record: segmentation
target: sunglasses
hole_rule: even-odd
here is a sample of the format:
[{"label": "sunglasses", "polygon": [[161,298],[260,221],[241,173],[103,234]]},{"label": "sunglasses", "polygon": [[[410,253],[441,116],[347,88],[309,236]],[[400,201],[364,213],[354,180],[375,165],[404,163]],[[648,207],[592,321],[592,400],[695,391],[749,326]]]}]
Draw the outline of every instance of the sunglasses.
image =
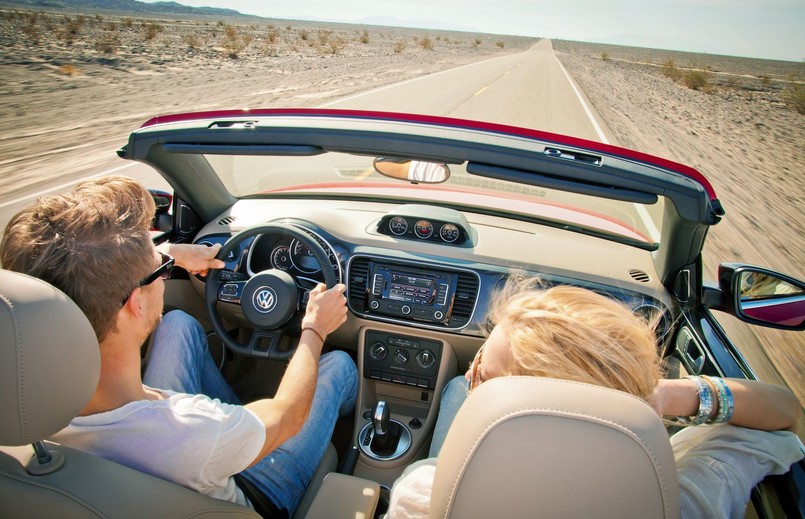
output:
[{"label": "sunglasses", "polygon": [[[139,281],[137,286],[140,287],[148,285],[160,278],[166,280],[170,277],[175,260],[172,256],[164,253],[160,253],[160,264],[151,274]],[[124,306],[130,296],[130,293],[121,301]]]},{"label": "sunglasses", "polygon": [[160,258],[161,264],[148,276],[139,281],[138,286],[142,287],[151,284],[159,278],[166,280],[170,277],[175,260],[172,256],[164,253],[160,253],[161,259]]}]

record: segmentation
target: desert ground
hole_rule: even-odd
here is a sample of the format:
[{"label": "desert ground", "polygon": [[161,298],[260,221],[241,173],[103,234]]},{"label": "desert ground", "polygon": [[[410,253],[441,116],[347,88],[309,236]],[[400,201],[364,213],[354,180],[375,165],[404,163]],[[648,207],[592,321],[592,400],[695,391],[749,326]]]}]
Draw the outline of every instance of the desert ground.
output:
[{"label": "desert ground", "polygon": [[[0,126],[0,193],[4,201],[33,191],[56,176],[65,181],[120,164],[114,154],[131,130],[155,114],[218,108],[294,106],[316,106],[358,92],[491,57],[524,50],[536,42],[535,38],[457,32],[275,20],[134,18],[123,13],[73,13],[0,9]],[[805,116],[803,110],[805,63],[738,58],[553,40],[554,50],[618,144],[694,166],[712,181],[726,212],[726,218],[711,230],[704,258],[712,280],[719,261],[739,261],[761,264],[805,279],[805,240],[803,210],[805,179]],[[749,347],[753,337],[742,324],[729,319],[733,339],[743,347],[761,379],[775,381],[779,373],[805,403],[805,340],[800,333],[756,329],[767,354]]]}]

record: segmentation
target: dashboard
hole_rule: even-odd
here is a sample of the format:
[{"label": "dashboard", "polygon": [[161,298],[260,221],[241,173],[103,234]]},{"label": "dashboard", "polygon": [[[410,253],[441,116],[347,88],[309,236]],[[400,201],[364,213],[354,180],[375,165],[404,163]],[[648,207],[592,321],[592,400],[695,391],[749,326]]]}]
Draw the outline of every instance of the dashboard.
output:
[{"label": "dashboard", "polygon": [[[513,272],[520,271],[539,277],[547,284],[569,284],[585,287],[623,301],[640,314],[662,314],[661,327],[671,322],[669,297],[664,287],[653,278],[650,253],[587,236],[486,215],[469,215],[441,207],[413,205],[391,206],[382,203],[356,204],[337,200],[318,202],[315,208],[284,200],[241,200],[217,222],[209,223],[196,237],[195,243],[205,244],[224,243],[238,231],[257,225],[279,223],[307,233],[324,249],[339,281],[347,285],[347,304],[353,319],[399,326],[412,331],[417,329],[482,338],[486,332],[486,311],[496,288]],[[324,279],[318,262],[309,249],[290,234],[272,232],[246,239],[226,259],[227,268],[247,278],[267,270],[276,269],[290,274],[301,288],[308,289]],[[406,236],[392,231],[399,218],[415,225]],[[435,232],[426,239],[416,229],[416,222],[429,221]],[[435,229],[448,224],[458,229],[459,237],[454,241],[452,227],[446,231],[447,241]]]}]

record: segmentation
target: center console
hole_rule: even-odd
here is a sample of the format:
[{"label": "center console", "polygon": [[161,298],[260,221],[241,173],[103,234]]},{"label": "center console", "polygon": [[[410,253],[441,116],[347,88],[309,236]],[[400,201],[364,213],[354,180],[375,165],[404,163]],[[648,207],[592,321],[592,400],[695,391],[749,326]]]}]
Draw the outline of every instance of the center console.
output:
[{"label": "center console", "polygon": [[435,389],[442,349],[442,342],[416,337],[373,330],[368,330],[366,334],[366,345],[363,362],[364,377],[372,379],[425,389]]}]

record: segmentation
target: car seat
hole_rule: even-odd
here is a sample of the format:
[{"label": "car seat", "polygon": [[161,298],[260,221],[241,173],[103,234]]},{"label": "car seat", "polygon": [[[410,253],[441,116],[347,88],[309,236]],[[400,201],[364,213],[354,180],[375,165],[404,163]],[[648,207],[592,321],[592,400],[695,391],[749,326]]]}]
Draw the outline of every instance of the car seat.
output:
[{"label": "car seat", "polygon": [[501,377],[484,382],[469,395],[451,426],[438,459],[430,508],[432,518],[502,517],[511,518],[551,517],[644,518],[679,518],[679,491],[675,464],[667,432],[658,415],[642,400],[623,392],[583,383],[536,377]]}]

